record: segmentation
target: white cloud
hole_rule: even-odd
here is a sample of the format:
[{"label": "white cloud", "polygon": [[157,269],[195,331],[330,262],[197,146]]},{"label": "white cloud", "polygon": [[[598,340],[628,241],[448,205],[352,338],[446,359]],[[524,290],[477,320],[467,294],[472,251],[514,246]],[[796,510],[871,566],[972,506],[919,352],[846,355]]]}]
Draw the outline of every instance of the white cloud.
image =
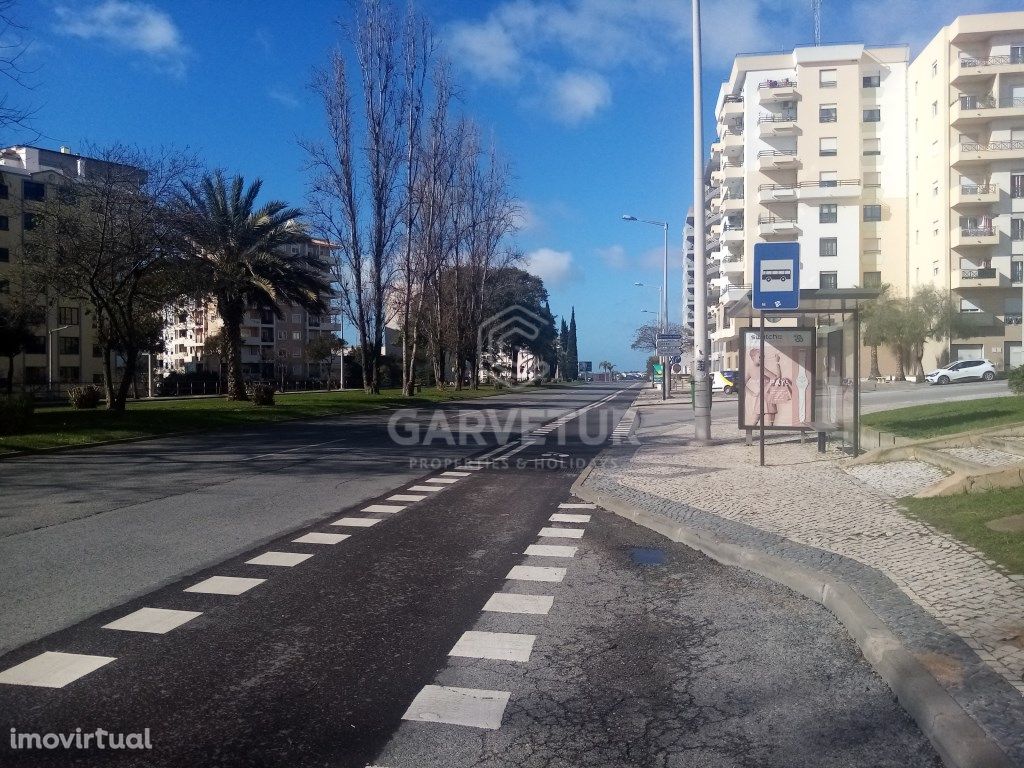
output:
[{"label": "white cloud", "polygon": [[180,31],[168,14],[145,3],[132,0],[105,0],[90,9],[73,9],[66,6],[57,6],[55,10],[58,20],[57,29],[65,34],[88,40],[99,40],[128,50],[142,53],[175,75],[184,75],[185,59],[188,51],[182,41]]},{"label": "white cloud", "polygon": [[295,95],[284,89],[278,88],[272,88],[267,92],[267,96],[272,100],[289,109],[297,109],[301,104],[301,100]]},{"label": "white cloud", "polygon": [[597,111],[611,103],[611,90],[606,80],[599,74],[592,72],[566,72],[556,77],[551,84],[550,100],[554,118],[569,125],[574,125],[593,116]]},{"label": "white cloud", "polygon": [[468,67],[477,78],[487,81],[511,82],[518,79],[522,65],[520,53],[508,30],[495,20],[489,20],[481,24],[461,23],[452,27],[449,38],[449,47],[454,58]]},{"label": "white cloud", "polygon": [[525,270],[541,278],[549,287],[563,284],[578,275],[578,271],[573,263],[573,258],[571,252],[565,251],[559,251],[549,248],[541,248],[527,253],[524,260]]},{"label": "white cloud", "polygon": [[607,267],[614,269],[625,269],[628,265],[625,249],[620,245],[616,244],[608,247],[597,250],[597,254]]},{"label": "white cloud", "polygon": [[517,232],[526,232],[535,231],[541,228],[543,223],[539,215],[533,206],[529,202],[519,199],[513,219],[513,225]]}]

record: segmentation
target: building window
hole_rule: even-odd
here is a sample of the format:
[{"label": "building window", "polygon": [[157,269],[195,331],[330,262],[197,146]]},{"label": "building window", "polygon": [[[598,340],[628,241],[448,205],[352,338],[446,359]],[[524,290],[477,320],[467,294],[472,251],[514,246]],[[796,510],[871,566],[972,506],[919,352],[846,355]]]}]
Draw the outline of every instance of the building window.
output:
[{"label": "building window", "polygon": [[1015,241],[1024,240],[1024,218],[1011,218],[1011,239]]},{"label": "building window", "polygon": [[9,187],[5,184],[0,184],[0,199],[8,199],[9,195]]},{"label": "building window", "polygon": [[80,368],[77,366],[61,366],[59,369],[59,378],[60,382],[65,384],[76,383],[80,382]]},{"label": "building window", "polygon": [[300,339],[300,332],[298,331],[293,331],[292,334],[292,340],[295,341],[299,341]]},{"label": "building window", "polygon": [[97,344],[92,344],[92,358],[101,358],[103,355],[101,346]]},{"label": "building window", "polygon": [[261,328],[261,342],[274,342],[274,333],[273,328]]},{"label": "building window", "polygon": [[837,156],[838,148],[838,137],[823,137],[819,139],[819,156]]},{"label": "building window", "polygon": [[819,206],[819,223],[837,223],[837,218],[838,204],[823,204]]},{"label": "building window", "polygon": [[9,220],[8,216],[0,216],[0,231],[9,231]]},{"label": "building window", "polygon": [[874,138],[863,139],[863,156],[878,156],[881,154],[880,145],[880,139]]},{"label": "building window", "polygon": [[876,188],[881,186],[881,173],[877,171],[869,171],[864,174],[864,187]]},{"label": "building window", "polygon": [[1011,281],[1015,283],[1021,282],[1024,277],[1024,262],[1020,261],[1013,261],[1011,264]]},{"label": "building window", "polygon": [[837,69],[823,69],[819,71],[819,85],[823,88],[835,88],[837,85]]},{"label": "building window", "polygon": [[863,287],[876,289],[881,287],[881,271],[875,271],[873,272],[865,272],[863,275]]},{"label": "building window", "polygon": [[80,353],[80,339],[77,337],[71,337],[59,336],[59,353],[61,354],[76,355]]},{"label": "building window", "polygon": [[880,75],[876,74],[877,75],[862,76],[862,87],[867,89],[880,87]]},{"label": "building window", "polygon": [[78,307],[60,307],[58,313],[58,320],[60,325],[79,325],[80,311]]},{"label": "building window", "polygon": [[31,213],[23,213],[23,229],[27,231],[34,230],[36,223],[36,216]]},{"label": "building window", "polygon": [[1011,197],[1015,199],[1020,199],[1024,198],[1024,173],[1015,173],[1010,176]]},{"label": "building window", "polygon": [[827,105],[821,105],[819,108],[819,123],[830,123],[837,122],[837,107],[834,103]]},{"label": "building window", "polygon": [[43,201],[45,198],[45,184],[25,180],[23,183],[23,199],[30,201]]},{"label": "building window", "polygon": [[291,321],[293,324],[297,324],[301,322],[301,318],[300,314],[294,313],[291,316]]},{"label": "building window", "polygon": [[3,278],[0,282],[0,294],[10,294],[10,281]]},{"label": "building window", "polygon": [[863,221],[868,222],[878,222],[882,220],[882,205],[874,204],[863,206]]},{"label": "building window", "polygon": [[274,314],[273,310],[269,309],[264,309],[260,311],[260,320],[261,324],[268,325],[272,325],[274,322]]},{"label": "building window", "polygon": [[838,242],[837,238],[832,237],[828,238],[819,238],[819,256],[824,257],[834,257],[838,256]]},{"label": "building window", "polygon": [[832,188],[838,186],[838,173],[835,171],[821,171],[819,174],[819,186],[825,188]]},{"label": "building window", "polygon": [[863,109],[863,122],[867,123],[880,122],[880,108]]},{"label": "building window", "polygon": [[6,263],[10,261],[9,252],[8,248],[2,247],[4,248],[0,248],[0,263]]},{"label": "building window", "polygon": [[932,65],[931,66],[931,74],[934,78],[937,75],[938,71],[938,65],[937,61],[933,61]]},{"label": "building window", "polygon": [[938,103],[939,102],[935,101],[931,103],[931,112],[932,116],[937,116],[938,112]]},{"label": "building window", "polygon": [[822,272],[820,275],[820,290],[837,290],[838,288],[837,272]]}]

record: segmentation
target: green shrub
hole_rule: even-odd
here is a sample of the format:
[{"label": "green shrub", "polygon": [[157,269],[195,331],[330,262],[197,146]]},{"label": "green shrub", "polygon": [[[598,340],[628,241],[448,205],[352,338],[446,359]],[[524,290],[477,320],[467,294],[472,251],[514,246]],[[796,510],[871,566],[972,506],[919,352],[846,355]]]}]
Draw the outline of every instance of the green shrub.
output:
[{"label": "green shrub", "polygon": [[94,409],[98,407],[102,397],[102,393],[97,387],[90,385],[84,386],[73,386],[68,389],[68,398],[71,405],[74,409]]},{"label": "green shrub", "polygon": [[252,403],[258,406],[272,406],[275,404],[274,393],[274,387],[267,384],[253,384],[248,389],[248,395]]},{"label": "green shrub", "polygon": [[1010,369],[1007,375],[1008,386],[1015,394],[1024,395],[1024,365]]},{"label": "green shrub", "polygon": [[31,395],[22,394],[0,397],[0,434],[14,434],[26,430],[31,423],[34,411],[34,400]]}]

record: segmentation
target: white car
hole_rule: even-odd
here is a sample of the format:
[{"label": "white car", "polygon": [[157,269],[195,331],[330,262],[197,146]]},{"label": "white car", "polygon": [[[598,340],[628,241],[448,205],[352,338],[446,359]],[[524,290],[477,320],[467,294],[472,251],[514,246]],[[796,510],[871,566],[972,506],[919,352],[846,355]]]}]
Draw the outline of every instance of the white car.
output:
[{"label": "white car", "polygon": [[961,360],[927,374],[924,379],[932,384],[947,384],[951,382],[973,380],[993,381],[996,377],[996,370],[990,361],[979,359]]},{"label": "white car", "polygon": [[736,382],[738,378],[738,371],[734,370],[726,370],[722,371],[716,371],[711,374],[711,386],[712,392],[722,392],[727,395],[729,395],[736,391],[737,387]]}]

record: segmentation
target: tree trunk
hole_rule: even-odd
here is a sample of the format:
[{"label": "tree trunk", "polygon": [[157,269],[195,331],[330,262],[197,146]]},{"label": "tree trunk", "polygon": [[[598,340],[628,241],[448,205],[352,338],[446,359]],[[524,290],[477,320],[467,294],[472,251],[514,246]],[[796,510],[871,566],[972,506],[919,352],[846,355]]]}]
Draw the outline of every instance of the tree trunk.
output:
[{"label": "tree trunk", "polygon": [[6,385],[6,394],[10,397],[13,393],[13,378],[15,363],[14,364],[15,356],[11,354],[8,358],[8,367]]},{"label": "tree trunk", "polygon": [[102,346],[103,360],[103,375],[105,395],[108,409],[112,409],[112,404],[114,400],[114,391],[113,368],[111,360],[112,354],[110,347],[105,344]]},{"label": "tree trunk", "polygon": [[126,401],[128,393],[134,382],[137,367],[138,353],[133,351],[126,351],[125,356],[125,368],[112,402],[108,400],[108,410],[118,412],[124,412],[126,405]]},{"label": "tree trunk", "polygon": [[881,376],[879,365],[879,350],[878,345],[873,345],[870,347],[871,353],[869,378],[880,378]]},{"label": "tree trunk", "polygon": [[233,309],[223,312],[224,332],[227,338],[229,351],[228,358],[227,393],[227,399],[237,401],[247,400],[247,396],[243,374],[241,355],[242,350],[241,331],[242,313]]},{"label": "tree trunk", "polygon": [[895,377],[897,381],[906,381],[904,362],[905,353],[902,345],[896,345],[894,350],[896,354],[896,375]]}]

